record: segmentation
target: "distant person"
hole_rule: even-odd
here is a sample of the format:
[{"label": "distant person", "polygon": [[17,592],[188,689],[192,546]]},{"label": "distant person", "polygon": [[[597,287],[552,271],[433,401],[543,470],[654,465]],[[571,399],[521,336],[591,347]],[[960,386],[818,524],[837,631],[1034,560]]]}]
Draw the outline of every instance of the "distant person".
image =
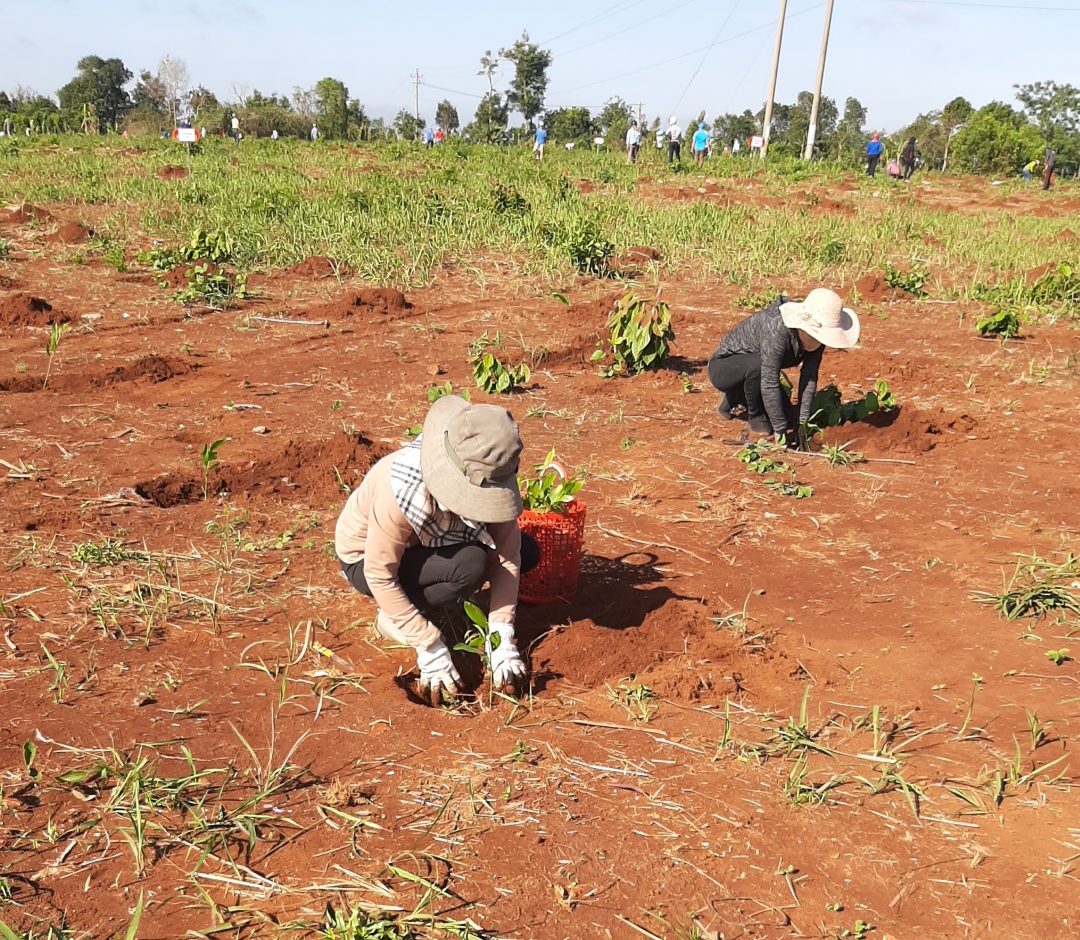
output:
[{"label": "distant person", "polygon": [[1043,190],[1047,191],[1051,188],[1054,172],[1056,160],[1056,155],[1053,149],[1047,147],[1045,151],[1043,178]]},{"label": "distant person", "polygon": [[902,169],[897,159],[895,157],[889,161],[887,168],[887,173],[890,178],[899,179],[902,177]]},{"label": "distant person", "polygon": [[900,161],[903,172],[903,180],[909,183],[916,167],[916,138],[911,135],[903,148],[900,155]]},{"label": "distant person", "polygon": [[731,152],[733,156],[738,156],[740,152],[741,148],[741,144],[739,139],[735,137],[732,147]]},{"label": "distant person", "polygon": [[678,125],[676,117],[672,116],[669,121],[669,125],[666,134],[668,141],[668,163],[681,162],[681,145],[683,134],[682,128]]},{"label": "distant person", "polygon": [[206,128],[204,126],[200,128],[200,139],[206,138],[207,134]]},{"label": "distant person", "polygon": [[542,161],[544,156],[544,147],[547,137],[547,130],[541,125],[536,128],[533,150],[534,158],[537,162]]},{"label": "distant person", "polygon": [[665,136],[665,131],[658,126],[655,133],[656,148],[658,151],[662,151],[664,146]]},{"label": "distant person", "polygon": [[703,166],[710,144],[710,136],[704,124],[701,124],[695,132],[692,138],[692,148],[695,164],[698,166]]},{"label": "distant person", "polygon": [[884,150],[879,133],[874,133],[866,148],[867,160],[867,166],[866,175],[873,178],[876,174],[876,170]]},{"label": "distant person", "polygon": [[424,141],[426,149],[431,149],[434,144],[434,133],[431,127],[426,127],[424,133]]},{"label": "distant person", "polygon": [[276,128],[272,130],[271,137],[272,141],[277,141],[279,138],[279,134]]},{"label": "distant person", "polygon": [[434,138],[435,144],[440,145],[444,143],[445,138],[445,134],[441,126],[435,129]]},{"label": "distant person", "polygon": [[238,144],[240,140],[240,123],[237,115],[234,113],[231,120],[231,134],[235,144]]},{"label": "distant person", "polygon": [[310,132],[310,138],[313,143],[319,139],[320,133],[317,124],[313,123]]},{"label": "distant person", "polygon": [[1031,182],[1034,174],[1037,170],[1040,164],[1039,158],[1031,161],[1022,168],[1022,177],[1025,182]]},{"label": "distant person", "polygon": [[626,135],[627,164],[636,164],[641,142],[641,134],[636,120],[630,122],[631,123]]}]

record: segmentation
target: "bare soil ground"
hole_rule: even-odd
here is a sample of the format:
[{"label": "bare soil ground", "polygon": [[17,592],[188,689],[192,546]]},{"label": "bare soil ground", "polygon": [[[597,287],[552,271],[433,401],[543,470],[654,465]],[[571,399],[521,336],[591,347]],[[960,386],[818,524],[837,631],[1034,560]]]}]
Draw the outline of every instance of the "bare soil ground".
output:
[{"label": "bare soil ground", "polygon": [[[1080,718],[1080,672],[1071,658],[1056,666],[1045,653],[1080,644],[1056,618],[1006,623],[972,594],[999,591],[1019,552],[1057,559],[1080,538],[1076,382],[1080,338],[1069,323],[1035,324],[1009,345],[977,338],[974,305],[923,301],[861,282],[862,345],[825,356],[821,377],[855,396],[883,377],[902,405],[886,420],[831,432],[873,460],[834,470],[815,454],[787,458],[814,497],[797,501],[770,489],[736,460],[741,425],[719,421],[703,366],[719,339],[743,314],[728,283],[663,282],[675,319],[678,355],[670,367],[632,379],[601,379],[590,361],[614,285],[582,279],[567,306],[493,274],[483,291],[454,270],[409,296],[357,282],[327,259],[252,279],[258,295],[225,314],[177,306],[148,273],[73,262],[75,227],[93,228],[90,210],[23,207],[2,224],[12,247],[0,295],[0,558],[1,563],[0,874],[10,893],[0,912],[8,924],[63,923],[85,938],[122,932],[141,893],[146,901],[140,937],[271,936],[287,926],[318,925],[328,901],[410,912],[427,893],[426,913],[469,920],[500,937],[546,937],[717,936],[862,936],[903,938],[1064,937],[1076,934],[1080,814],[1071,744]],[[522,609],[519,642],[531,659],[533,694],[520,704],[488,701],[476,662],[460,661],[477,696],[457,711],[425,709],[411,694],[412,654],[374,639],[374,607],[341,580],[330,546],[344,493],[425,414],[430,384],[469,387],[468,342],[500,330],[509,356],[533,364],[532,387],[503,401],[519,420],[531,464],[555,446],[566,463],[587,469],[588,526],[581,589],[573,604]],[[989,214],[1015,211],[982,183],[915,188],[911,198]],[[69,322],[44,389],[48,323]],[[847,212],[840,191],[817,201],[812,211]],[[200,449],[219,439],[219,464],[204,473]],[[1065,230],[1079,230],[1075,207],[1055,204]],[[795,295],[808,285],[772,284]]]}]

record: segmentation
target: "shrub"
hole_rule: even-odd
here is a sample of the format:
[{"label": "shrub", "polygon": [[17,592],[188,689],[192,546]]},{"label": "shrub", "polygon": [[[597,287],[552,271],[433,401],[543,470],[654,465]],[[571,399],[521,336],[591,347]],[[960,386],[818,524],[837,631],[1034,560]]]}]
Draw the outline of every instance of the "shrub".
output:
[{"label": "shrub", "polygon": [[892,410],[897,403],[885,380],[878,380],[875,384],[875,388],[860,399],[843,403],[839,389],[832,384],[818,391],[814,397],[810,419],[807,423],[808,429],[812,432],[849,423],[863,421],[875,412]]},{"label": "shrub", "polygon": [[669,345],[675,338],[671,325],[671,309],[658,298],[651,303],[641,300],[635,292],[630,292],[617,302],[608,322],[611,343],[615,359],[615,364],[603,372],[608,376],[623,372],[638,374],[663,362],[670,353]]},{"label": "shrub", "polygon": [[980,334],[984,336],[996,335],[1008,339],[1014,338],[1020,335],[1022,320],[1022,316],[1013,310],[1002,309],[981,319],[977,322],[976,327]]},{"label": "shrub", "polygon": [[603,236],[596,224],[590,221],[582,224],[569,234],[566,245],[571,264],[580,272],[600,276],[607,273],[610,259],[614,253],[615,246]]}]

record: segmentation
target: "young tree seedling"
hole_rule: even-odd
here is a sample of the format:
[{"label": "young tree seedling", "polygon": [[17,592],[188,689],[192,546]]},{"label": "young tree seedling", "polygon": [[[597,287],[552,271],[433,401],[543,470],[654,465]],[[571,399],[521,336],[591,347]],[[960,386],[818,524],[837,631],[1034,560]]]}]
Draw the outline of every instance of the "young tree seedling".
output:
[{"label": "young tree seedling", "polygon": [[208,491],[208,481],[210,472],[216,468],[219,464],[218,455],[218,451],[221,445],[225,444],[225,439],[219,439],[212,443],[203,445],[201,451],[200,460],[203,473],[203,485],[202,492],[204,501],[207,497]]},{"label": "young tree seedling", "polygon": [[42,388],[45,389],[48,383],[54,359],[59,347],[61,340],[69,328],[68,324],[62,324],[53,322],[50,326],[50,330],[46,345],[46,353],[48,358],[46,374],[45,375]]}]

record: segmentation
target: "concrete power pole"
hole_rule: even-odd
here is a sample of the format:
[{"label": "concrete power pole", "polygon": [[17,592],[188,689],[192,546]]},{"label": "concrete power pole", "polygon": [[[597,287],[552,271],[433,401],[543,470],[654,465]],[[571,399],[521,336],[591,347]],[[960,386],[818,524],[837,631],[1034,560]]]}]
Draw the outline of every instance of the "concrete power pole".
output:
[{"label": "concrete power pole", "polygon": [[421,77],[417,68],[414,75],[415,97],[415,117],[417,122],[419,122],[419,88]]},{"label": "concrete power pole", "polygon": [[787,0],[781,0],[775,42],[773,62],[765,110],[762,136],[764,141],[760,151],[763,160],[766,156],[770,136],[773,107],[781,50],[783,32],[786,14]]},{"label": "concrete power pole", "polygon": [[827,53],[834,4],[834,0],[828,0],[817,78],[804,157],[807,161],[812,160],[814,143],[815,142]]}]

